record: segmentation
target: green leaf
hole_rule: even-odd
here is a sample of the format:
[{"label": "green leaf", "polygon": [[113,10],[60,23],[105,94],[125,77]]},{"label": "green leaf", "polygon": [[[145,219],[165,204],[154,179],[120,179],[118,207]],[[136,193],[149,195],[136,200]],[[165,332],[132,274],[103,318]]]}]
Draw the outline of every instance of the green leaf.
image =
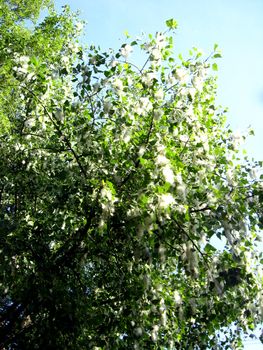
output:
[{"label": "green leaf", "polygon": [[218,67],[216,63],[214,63],[212,64],[212,68],[214,71],[218,71]]},{"label": "green leaf", "polygon": [[223,56],[219,53],[217,53],[213,55],[213,58],[220,58]]},{"label": "green leaf", "polygon": [[126,31],[125,29],[124,34],[126,37],[126,38],[130,38],[130,36],[127,30]]},{"label": "green leaf", "polygon": [[207,243],[204,249],[204,251],[208,253],[212,253],[216,251],[217,249],[209,243]]},{"label": "green leaf", "polygon": [[179,26],[178,25],[177,21],[173,19],[170,19],[166,21],[166,26],[170,29],[175,29]]}]

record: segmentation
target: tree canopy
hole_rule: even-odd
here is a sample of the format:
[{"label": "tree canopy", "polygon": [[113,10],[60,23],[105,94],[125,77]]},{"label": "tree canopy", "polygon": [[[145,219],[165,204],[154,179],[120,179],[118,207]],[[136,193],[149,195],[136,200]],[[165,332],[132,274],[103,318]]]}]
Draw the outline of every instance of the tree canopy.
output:
[{"label": "tree canopy", "polygon": [[[3,349],[237,349],[242,346],[242,335],[252,331],[262,320],[262,274],[260,266],[262,256],[257,247],[262,220],[262,163],[250,160],[246,155],[240,156],[240,148],[247,135],[233,132],[226,124],[226,110],[216,104],[216,59],[221,56],[216,44],[209,58],[194,47],[186,58],[173,52],[173,34],[178,24],[172,19],[166,22],[166,30],[134,40],[128,35],[119,50],[104,52],[94,45],[83,47],[77,40],[83,24],[65,5],[61,13],[56,13],[48,1],[1,1],[0,44],[0,250],[0,344]],[[49,5],[49,13],[41,23],[36,22],[40,9]],[[135,61],[137,51],[144,59],[140,66]],[[215,236],[222,242],[214,245]]]}]

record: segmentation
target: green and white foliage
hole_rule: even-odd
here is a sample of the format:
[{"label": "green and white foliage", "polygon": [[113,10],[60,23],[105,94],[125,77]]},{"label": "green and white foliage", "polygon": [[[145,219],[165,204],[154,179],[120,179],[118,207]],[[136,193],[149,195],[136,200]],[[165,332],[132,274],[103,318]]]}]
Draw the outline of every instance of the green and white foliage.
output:
[{"label": "green and white foliage", "polygon": [[[220,56],[217,45],[208,60],[197,48],[192,50],[188,58],[174,56],[173,32],[177,25],[174,20],[167,21],[168,30],[132,41],[128,38],[118,51],[103,52],[97,47],[81,48],[77,38],[83,24],[66,7],[60,15],[51,10],[43,22],[28,28],[21,19],[14,18],[6,0],[0,4],[10,16],[10,21],[1,20],[0,32],[1,36],[0,97],[1,131],[0,148],[1,262],[0,267],[1,317],[0,338],[2,347],[15,349],[239,349],[242,333],[251,331],[262,321],[262,274],[260,268],[261,255],[257,249],[258,234],[262,223],[262,182],[259,168],[261,164],[238,154],[246,134],[232,132],[225,124],[225,111],[216,105],[216,79],[212,71],[218,69],[213,60]],[[146,58],[141,66],[135,65],[137,51]],[[212,245],[216,235],[222,242],[220,249]]]}]

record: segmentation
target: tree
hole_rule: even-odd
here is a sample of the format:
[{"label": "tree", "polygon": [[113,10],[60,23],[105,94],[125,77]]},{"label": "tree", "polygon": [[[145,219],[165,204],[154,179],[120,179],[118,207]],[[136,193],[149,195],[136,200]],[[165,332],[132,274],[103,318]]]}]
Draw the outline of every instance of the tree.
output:
[{"label": "tree", "polygon": [[[2,40],[0,79],[1,144],[0,209],[1,268],[0,342],[2,348],[17,349],[207,349],[239,348],[243,332],[248,332],[262,321],[262,277],[259,266],[261,256],[256,247],[262,215],[262,183],[256,172],[262,164],[239,156],[239,146],[246,136],[234,133],[225,124],[225,111],[216,105],[216,79],[210,68],[218,69],[214,60],[221,55],[216,45],[208,60],[195,48],[188,59],[174,57],[172,33],[178,24],[173,20],[167,20],[167,30],[133,42],[129,36],[118,52],[103,52],[94,45],[83,49],[76,38],[83,24],[65,7],[61,14],[56,14],[52,8],[43,22],[29,27],[24,20],[32,15],[30,8],[32,1],[16,2],[15,11],[8,1],[1,1],[1,7],[5,12],[0,29]],[[140,49],[145,55],[145,62],[140,68],[130,61],[130,55]],[[223,241],[223,250],[212,245],[215,236]],[[46,4],[39,1],[39,9]]]}]

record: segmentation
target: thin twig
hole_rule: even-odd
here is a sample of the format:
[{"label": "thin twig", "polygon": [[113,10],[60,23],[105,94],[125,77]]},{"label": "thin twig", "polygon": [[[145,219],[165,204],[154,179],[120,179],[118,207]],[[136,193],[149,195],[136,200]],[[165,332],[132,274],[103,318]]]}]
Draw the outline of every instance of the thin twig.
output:
[{"label": "thin twig", "polygon": [[201,255],[205,261],[207,264],[208,262],[208,260],[206,256],[200,249],[193,239],[190,236],[181,226],[175,218],[172,218],[172,219],[176,224],[179,230],[184,233],[191,242],[195,248]]}]

